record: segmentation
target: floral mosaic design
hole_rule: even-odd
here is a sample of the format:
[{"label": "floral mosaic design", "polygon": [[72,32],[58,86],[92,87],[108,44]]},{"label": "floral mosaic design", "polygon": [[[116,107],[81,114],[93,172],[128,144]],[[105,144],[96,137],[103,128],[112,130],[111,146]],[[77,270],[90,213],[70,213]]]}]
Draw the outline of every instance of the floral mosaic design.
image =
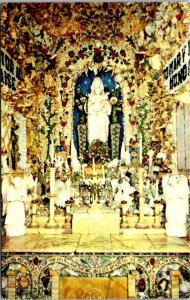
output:
[{"label": "floral mosaic design", "polygon": [[[54,255],[42,254],[38,255],[34,254],[10,255],[3,255],[2,265],[3,269],[3,295],[6,296],[6,270],[19,270],[17,289],[17,299],[51,299],[51,281],[50,270],[59,271],[61,272],[61,276],[88,277],[94,276],[97,277],[109,277],[126,276],[133,271],[136,271],[136,290],[137,298],[144,299],[144,298],[171,297],[171,285],[170,270],[180,270],[182,275],[182,280],[180,286],[180,296],[184,298],[189,298],[189,272],[188,274],[189,259],[188,255],[174,255],[176,254],[167,255],[153,254],[155,255],[145,254],[138,255],[110,254],[88,254],[74,255],[58,254]],[[20,287],[26,292],[18,293]]]}]

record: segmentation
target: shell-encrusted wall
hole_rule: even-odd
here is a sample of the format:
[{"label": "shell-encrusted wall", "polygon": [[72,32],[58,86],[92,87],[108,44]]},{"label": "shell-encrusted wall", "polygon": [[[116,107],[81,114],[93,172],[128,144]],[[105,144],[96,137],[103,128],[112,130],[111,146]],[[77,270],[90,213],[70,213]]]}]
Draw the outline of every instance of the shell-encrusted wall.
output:
[{"label": "shell-encrusted wall", "polygon": [[138,146],[140,133],[143,137],[143,164],[147,161],[147,152],[151,147],[155,147],[155,155],[162,150],[167,156],[165,163],[167,169],[173,162],[172,153],[175,153],[175,140],[173,129],[174,112],[176,107],[177,99],[168,94],[162,79],[162,71],[167,62],[175,53],[187,38],[189,25],[189,3],[185,2],[175,3],[162,3],[16,3],[2,4],[2,45],[10,55],[21,67],[23,75],[23,80],[19,82],[15,93],[4,90],[3,99],[12,107],[13,111],[18,111],[27,118],[27,152],[29,160],[34,160],[37,153],[41,162],[46,160],[51,140],[54,139],[56,146],[64,146],[64,151],[69,155],[72,137],[73,108],[74,88],[76,79],[85,71],[89,69],[96,73],[98,69],[111,70],[114,76],[118,76],[123,98],[123,105],[125,134],[124,139],[126,150],[129,145],[133,154]]}]

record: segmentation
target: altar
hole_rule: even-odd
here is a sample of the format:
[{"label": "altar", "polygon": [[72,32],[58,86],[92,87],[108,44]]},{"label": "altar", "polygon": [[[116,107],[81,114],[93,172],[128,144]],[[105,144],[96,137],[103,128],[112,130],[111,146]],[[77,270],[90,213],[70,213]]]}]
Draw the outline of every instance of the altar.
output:
[{"label": "altar", "polygon": [[75,210],[73,215],[72,232],[74,234],[119,234],[120,232],[120,211],[118,210],[114,211],[108,207],[101,207],[99,211],[89,212],[89,208],[79,209]]}]

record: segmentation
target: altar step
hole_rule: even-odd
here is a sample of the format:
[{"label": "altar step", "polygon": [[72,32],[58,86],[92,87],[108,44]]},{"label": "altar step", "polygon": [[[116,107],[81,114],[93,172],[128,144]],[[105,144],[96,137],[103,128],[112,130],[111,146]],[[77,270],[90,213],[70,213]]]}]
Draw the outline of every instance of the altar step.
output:
[{"label": "altar step", "polygon": [[71,229],[57,228],[42,228],[44,227],[40,228],[40,227],[38,228],[27,228],[26,231],[27,234],[56,234],[54,235],[61,234],[72,234]]},{"label": "altar step", "polygon": [[120,229],[120,234],[127,235],[135,235],[140,234],[138,235],[147,234],[153,234],[164,235],[166,231],[165,228],[128,228],[124,229]]},{"label": "altar step", "polygon": [[[154,228],[139,229],[135,228],[128,228],[124,229],[120,229],[119,234],[124,235],[134,235],[151,234],[164,235],[165,233],[165,229],[163,228],[158,229]],[[26,233],[31,234],[70,234],[72,233],[72,229],[56,228],[45,228],[41,227],[43,228],[28,228],[26,229]],[[89,232],[88,234],[90,234]]]}]

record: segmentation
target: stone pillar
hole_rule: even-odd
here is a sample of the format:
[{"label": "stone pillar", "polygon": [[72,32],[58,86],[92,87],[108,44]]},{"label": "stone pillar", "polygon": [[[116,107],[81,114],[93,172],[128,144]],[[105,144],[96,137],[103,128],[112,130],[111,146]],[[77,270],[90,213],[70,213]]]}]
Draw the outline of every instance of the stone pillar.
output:
[{"label": "stone pillar", "polygon": [[132,274],[128,274],[128,298],[136,298],[136,276],[137,272],[136,271],[132,271]]},{"label": "stone pillar", "polygon": [[60,291],[60,276],[61,272],[59,271],[50,271],[50,275],[52,280],[52,293],[51,297],[53,297],[50,299],[54,300],[58,300],[61,298],[59,297]]},{"label": "stone pillar", "polygon": [[173,299],[177,299],[175,298],[179,299],[179,285],[180,275],[181,275],[180,271],[171,271],[171,298]]},{"label": "stone pillar", "polygon": [[7,271],[6,274],[8,277],[8,285],[7,283],[8,289],[8,299],[11,300],[16,299],[16,276],[17,272],[15,271]]}]

